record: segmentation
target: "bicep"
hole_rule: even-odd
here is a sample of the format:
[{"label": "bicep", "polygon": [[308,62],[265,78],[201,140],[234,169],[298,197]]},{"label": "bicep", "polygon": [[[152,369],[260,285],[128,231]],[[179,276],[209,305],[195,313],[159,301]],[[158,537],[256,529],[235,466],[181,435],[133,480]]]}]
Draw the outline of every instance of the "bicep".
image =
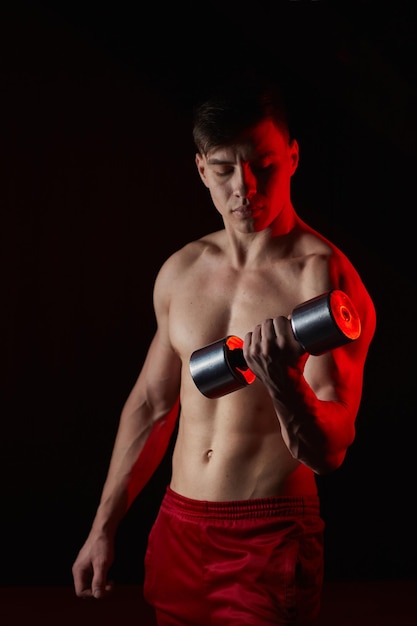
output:
[{"label": "bicep", "polygon": [[177,400],[179,395],[181,372],[181,363],[180,359],[169,343],[164,340],[160,331],[158,329],[152,340],[139,376],[126,402],[126,408],[132,408],[139,405],[145,405],[152,416],[152,421],[156,421],[170,410]]},{"label": "bicep", "polygon": [[150,344],[142,369],[128,400],[129,403],[144,403],[152,418],[153,422],[170,410],[179,397],[181,374],[181,359],[173,347],[170,339],[169,322],[169,316],[172,282],[172,260],[168,260],[159,271],[154,287],[153,301],[157,324],[157,329]]},{"label": "bicep", "polygon": [[373,302],[362,282],[357,275],[348,274],[343,276],[343,284],[339,284],[339,288],[346,292],[351,300],[359,316],[361,327],[360,336],[355,340],[318,357],[310,356],[307,360],[304,372],[305,378],[319,399],[339,402],[349,409],[349,413],[355,417],[361,400],[365,362],[369,348],[375,332],[376,322],[376,315]]},{"label": "bicep", "polygon": [[307,359],[304,371],[304,377],[319,400],[339,403],[347,411],[347,415],[354,421],[358,412],[362,394],[365,355],[362,347],[353,344],[349,344],[319,356],[311,356]]}]

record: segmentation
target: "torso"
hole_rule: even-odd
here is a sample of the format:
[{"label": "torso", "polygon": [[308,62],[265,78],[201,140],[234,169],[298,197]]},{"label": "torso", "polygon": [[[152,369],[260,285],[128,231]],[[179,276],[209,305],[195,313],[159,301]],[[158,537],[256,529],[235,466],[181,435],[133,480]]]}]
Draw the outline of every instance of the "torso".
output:
[{"label": "torso", "polygon": [[266,257],[255,266],[240,269],[232,266],[224,249],[227,244],[225,233],[221,231],[190,245],[182,253],[183,267],[172,287],[169,315],[171,343],[182,359],[181,413],[173,460],[171,488],[187,497],[203,500],[236,500],[281,495],[309,495],[317,493],[313,472],[292,457],[282,439],[278,419],[267,391],[260,381],[216,399],[208,399],[198,390],[189,372],[189,358],[193,351],[230,334],[242,337],[264,319],[281,315],[288,316],[296,305],[330,288],[328,263],[332,250],[327,243],[305,231],[289,243],[289,248],[272,246]]}]

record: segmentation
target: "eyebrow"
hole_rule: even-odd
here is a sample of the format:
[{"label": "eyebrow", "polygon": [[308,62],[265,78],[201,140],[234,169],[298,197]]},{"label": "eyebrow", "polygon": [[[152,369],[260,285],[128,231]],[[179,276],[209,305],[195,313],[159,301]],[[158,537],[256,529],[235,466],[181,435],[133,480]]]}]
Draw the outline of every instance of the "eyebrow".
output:
[{"label": "eyebrow", "polygon": [[[216,157],[209,157],[206,162],[210,165],[230,165],[234,164],[234,161],[232,160],[221,159]],[[270,150],[266,152],[261,154],[256,155],[253,159],[249,159],[249,161],[253,161],[265,159],[275,155],[275,152],[272,150]]]},{"label": "eyebrow", "polygon": [[235,161],[231,161],[217,158],[213,157],[209,157],[211,158],[207,158],[207,163],[210,165],[218,165],[233,164],[234,162]]}]

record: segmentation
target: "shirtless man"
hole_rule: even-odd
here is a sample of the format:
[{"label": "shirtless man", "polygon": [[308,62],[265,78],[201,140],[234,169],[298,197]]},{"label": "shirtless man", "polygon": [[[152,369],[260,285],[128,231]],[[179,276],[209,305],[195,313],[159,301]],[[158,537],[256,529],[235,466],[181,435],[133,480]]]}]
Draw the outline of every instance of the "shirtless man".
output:
[{"label": "shirtless man", "polygon": [[[299,162],[299,146],[289,131],[282,104],[274,89],[259,92],[242,84],[239,91],[202,104],[196,111],[194,126],[197,171],[225,225],[223,229],[186,245],[165,261],[155,281],[154,300],[157,328],[140,374],[124,406],[105,485],[91,530],[72,567],[77,596],[101,598],[112,588],[106,577],[114,557],[114,540],[118,525],[164,456],[177,420],[178,430],[172,462],[172,477],[149,538],[145,561],[145,597],[155,608],[159,626],[251,625],[313,624],[318,615],[323,574],[323,521],[320,515],[315,475],[328,473],[340,467],[355,436],[355,421],[361,401],[364,365],[376,323],[374,305],[358,273],[343,253],[300,219],[291,201],[290,184]],[[332,289],[341,289],[352,300],[362,323],[359,339],[316,357],[303,352],[293,333],[289,317],[295,306]],[[244,358],[257,379],[251,384],[215,399],[203,396],[190,374],[189,357],[196,350],[230,334],[242,337]]]}]

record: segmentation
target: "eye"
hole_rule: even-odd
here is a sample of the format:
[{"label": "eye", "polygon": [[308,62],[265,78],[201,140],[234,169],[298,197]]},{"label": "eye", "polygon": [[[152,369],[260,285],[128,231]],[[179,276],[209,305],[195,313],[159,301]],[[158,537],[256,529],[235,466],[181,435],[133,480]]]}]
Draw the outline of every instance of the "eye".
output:
[{"label": "eye", "polygon": [[213,170],[217,177],[226,177],[232,174],[233,172],[233,168],[228,166],[221,166],[223,167],[218,167]]},{"label": "eye", "polygon": [[256,163],[252,164],[251,168],[254,174],[264,174],[268,173],[274,169],[274,163],[270,162],[259,162],[261,163]]}]

